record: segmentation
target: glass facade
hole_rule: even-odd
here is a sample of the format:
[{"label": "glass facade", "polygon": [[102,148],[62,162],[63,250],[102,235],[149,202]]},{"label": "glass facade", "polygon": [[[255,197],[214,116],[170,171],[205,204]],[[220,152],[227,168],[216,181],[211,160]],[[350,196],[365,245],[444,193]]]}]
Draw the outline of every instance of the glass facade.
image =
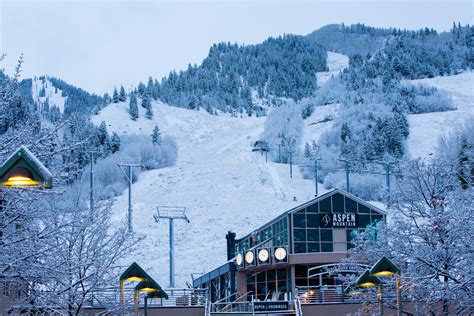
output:
[{"label": "glass facade", "polygon": [[288,216],[285,216],[257,231],[252,235],[245,238],[237,242],[236,247],[236,252],[244,252],[249,249],[257,245],[261,244],[265,242],[265,246],[269,247],[284,246],[288,246]]},{"label": "glass facade", "polygon": [[247,291],[251,292],[254,297],[261,301],[266,300],[283,300],[287,299],[289,290],[288,285],[291,283],[289,269],[285,267],[280,269],[255,272],[247,272]]},{"label": "glass facade", "polygon": [[[353,246],[350,242],[352,231],[360,228],[364,228],[377,221],[383,221],[383,215],[380,213],[339,193],[336,193],[326,198],[292,214],[293,253],[310,253],[329,252],[346,251]],[[330,226],[327,227],[321,225],[322,222]],[[332,219],[341,219],[341,222],[337,222]],[[346,220],[350,218],[352,221]]]}]

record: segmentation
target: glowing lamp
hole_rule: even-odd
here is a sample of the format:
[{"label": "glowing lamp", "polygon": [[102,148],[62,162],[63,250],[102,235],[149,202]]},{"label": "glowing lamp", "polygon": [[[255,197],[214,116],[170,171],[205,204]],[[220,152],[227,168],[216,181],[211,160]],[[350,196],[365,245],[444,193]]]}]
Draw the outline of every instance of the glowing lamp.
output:
[{"label": "glowing lamp", "polygon": [[394,274],[399,274],[400,270],[396,265],[387,258],[384,256],[378,260],[373,266],[370,270],[370,274],[377,276],[390,276]]},{"label": "glowing lamp", "polygon": [[143,281],[144,279],[144,278],[136,276],[130,276],[132,277],[128,277],[127,280],[128,281],[132,282],[136,282]]},{"label": "glowing lamp", "polygon": [[366,283],[362,283],[357,286],[361,287],[372,287],[377,285],[373,282],[364,282]]},{"label": "glowing lamp", "polygon": [[49,170],[25,147],[21,146],[18,150],[13,153],[0,167],[0,187],[10,187],[12,188],[31,187],[52,188],[52,176]]},{"label": "glowing lamp", "polygon": [[355,282],[355,286],[360,287],[371,287],[381,285],[383,282],[378,278],[370,273],[369,269],[366,269],[363,274],[359,276]]}]

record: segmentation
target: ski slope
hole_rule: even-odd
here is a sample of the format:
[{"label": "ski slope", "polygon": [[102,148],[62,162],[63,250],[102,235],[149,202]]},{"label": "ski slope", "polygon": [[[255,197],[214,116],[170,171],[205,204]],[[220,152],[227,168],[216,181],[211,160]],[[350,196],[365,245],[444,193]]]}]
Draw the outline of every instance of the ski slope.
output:
[{"label": "ski slope", "polygon": [[[157,103],[153,104],[154,117],[152,121],[143,118],[144,109],[139,106],[140,118],[135,122],[131,121],[128,116],[126,103],[111,104],[92,118],[96,124],[105,119],[109,129],[120,134],[141,133],[150,135],[155,124],[159,126],[163,135],[175,136],[179,150],[176,166],[142,173],[138,182],[133,185],[133,224],[135,231],[146,237],[137,251],[130,258],[130,262],[136,261],[155,276],[160,283],[168,286],[168,222],[155,223],[153,216],[157,206],[186,206],[190,223],[175,221],[175,244],[176,286],[184,286],[186,281],[191,281],[190,274],[208,271],[226,262],[226,232],[231,230],[241,237],[290,208],[314,197],[314,185],[312,181],[302,179],[295,167],[294,176],[290,179],[288,165],[265,162],[265,157],[251,150],[251,146],[263,131],[264,118],[234,118],[226,116],[215,116],[202,112],[192,111]],[[116,198],[113,208],[115,220],[123,220],[127,213],[127,193]],[[325,191],[319,187],[320,193]]]},{"label": "ski slope", "polygon": [[[46,76],[45,82],[35,77],[32,81],[32,93],[33,99],[40,107],[47,99],[51,108],[54,105],[58,107],[61,113],[65,112],[64,111],[64,105],[67,97],[62,97],[62,91],[58,88],[57,91],[48,78]],[[39,96],[41,88],[45,87],[45,96],[41,97]]]},{"label": "ski slope", "polygon": [[338,53],[332,52],[328,52],[327,59],[328,72],[320,72],[316,73],[318,87],[322,87],[331,77],[336,76],[349,65],[349,56]]},{"label": "ski slope", "polygon": [[437,77],[426,79],[414,80],[408,81],[413,84],[422,84],[435,87],[446,91],[451,94],[453,102],[457,109],[453,111],[418,114],[409,115],[410,134],[408,138],[408,148],[412,158],[420,157],[425,158],[433,154],[438,143],[439,137],[452,131],[469,120],[474,121],[474,72],[465,72],[460,74],[451,76]]}]

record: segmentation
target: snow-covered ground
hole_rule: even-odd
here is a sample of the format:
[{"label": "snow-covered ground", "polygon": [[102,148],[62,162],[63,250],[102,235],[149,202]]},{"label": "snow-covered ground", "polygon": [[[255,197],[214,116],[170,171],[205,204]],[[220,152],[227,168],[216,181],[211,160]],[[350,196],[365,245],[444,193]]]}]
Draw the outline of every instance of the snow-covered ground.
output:
[{"label": "snow-covered ground", "polygon": [[349,62],[349,56],[338,53],[332,52],[328,52],[327,60],[328,72],[318,72],[316,75],[317,79],[317,83],[319,87],[323,86],[332,76],[337,76],[344,69],[348,66]]},{"label": "snow-covered ground", "polygon": [[[40,105],[46,101],[47,97],[49,102],[50,107],[54,105],[58,107],[61,113],[65,112],[64,111],[64,104],[67,98],[61,96],[62,92],[60,89],[55,89],[47,77],[43,85],[43,81],[35,77],[32,82],[32,92],[33,100],[37,102]],[[42,87],[46,88],[45,89],[45,97],[40,97],[39,95]]]},{"label": "snow-covered ground", "polygon": [[[140,107],[140,117],[135,123],[128,118],[127,103],[111,104],[92,119],[96,124],[105,119],[110,130],[123,134],[136,133],[151,134],[154,125],[158,124],[163,134],[175,137],[179,148],[179,157],[175,166],[143,173],[138,182],[133,185],[133,224],[136,231],[147,236],[137,252],[130,257],[130,261],[136,261],[153,274],[163,284],[168,284],[168,226],[167,222],[155,223],[153,217],[157,206],[186,206],[190,224],[178,220],[175,224],[175,256],[177,285],[184,286],[186,281],[190,281],[190,274],[208,271],[226,262],[226,245],[225,234],[230,230],[234,231],[241,237],[290,208],[314,197],[314,185],[312,181],[302,179],[295,167],[294,176],[290,179],[288,165],[265,162],[265,157],[251,150],[251,144],[261,135],[265,118],[233,118],[225,116],[214,116],[204,113],[154,103],[154,120],[143,119],[144,109]],[[116,198],[114,205],[114,213],[117,219],[124,219],[127,213],[127,194]]]},{"label": "snow-covered ground", "polygon": [[474,121],[474,72],[467,72],[457,75],[408,81],[414,84],[422,84],[436,87],[450,93],[457,109],[453,111],[428,113],[424,114],[409,115],[410,133],[408,140],[408,145],[410,153],[413,158],[418,157],[426,157],[434,153],[439,137],[452,131],[457,127],[469,120]]},{"label": "snow-covered ground", "polygon": [[322,133],[328,130],[332,127],[334,123],[334,119],[338,116],[339,104],[331,104],[327,105],[321,106],[316,106],[311,116],[304,120],[305,127],[304,127],[302,140],[301,145],[303,149],[305,144],[306,143],[311,144],[313,140],[317,142]]}]

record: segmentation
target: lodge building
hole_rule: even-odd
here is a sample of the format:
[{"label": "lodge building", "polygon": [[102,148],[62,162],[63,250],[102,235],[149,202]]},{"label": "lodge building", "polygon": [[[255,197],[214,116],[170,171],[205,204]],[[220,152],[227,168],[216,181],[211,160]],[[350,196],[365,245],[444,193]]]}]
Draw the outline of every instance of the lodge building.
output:
[{"label": "lodge building", "polygon": [[[330,272],[332,266],[348,255],[348,250],[352,247],[351,240],[352,232],[380,221],[386,222],[386,213],[380,209],[349,193],[339,189],[335,189],[327,193],[287,211],[249,234],[239,238],[232,232],[227,233],[227,263],[193,280],[193,287],[208,289],[210,302],[224,300],[236,293],[246,294],[246,300],[288,302],[305,291],[314,295],[316,301],[329,301],[344,298],[343,289]],[[347,268],[350,273],[352,268]]]}]

